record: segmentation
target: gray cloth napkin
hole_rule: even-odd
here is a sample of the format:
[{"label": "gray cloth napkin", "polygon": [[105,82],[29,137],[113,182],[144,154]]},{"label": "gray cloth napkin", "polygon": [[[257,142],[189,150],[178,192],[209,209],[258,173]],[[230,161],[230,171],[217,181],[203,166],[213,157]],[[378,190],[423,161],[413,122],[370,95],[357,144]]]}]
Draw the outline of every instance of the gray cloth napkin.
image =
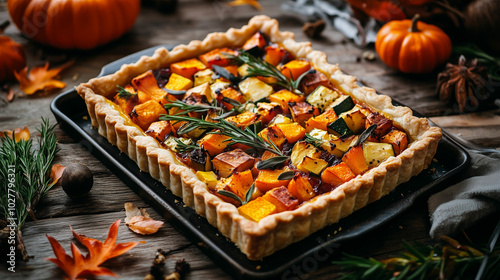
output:
[{"label": "gray cloth napkin", "polygon": [[440,235],[451,235],[474,224],[477,220],[500,210],[500,152],[489,152],[473,151],[469,150],[471,157],[471,164],[467,169],[462,176],[463,180],[456,184],[442,191],[431,196],[428,201],[428,206],[431,217],[431,223],[430,236],[435,239],[438,239]]}]

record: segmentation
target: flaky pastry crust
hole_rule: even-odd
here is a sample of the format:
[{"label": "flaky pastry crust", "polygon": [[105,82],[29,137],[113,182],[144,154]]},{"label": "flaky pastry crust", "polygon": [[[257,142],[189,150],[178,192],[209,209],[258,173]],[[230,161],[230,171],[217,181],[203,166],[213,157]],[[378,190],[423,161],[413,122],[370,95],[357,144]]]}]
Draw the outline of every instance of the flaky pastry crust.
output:
[{"label": "flaky pastry crust", "polygon": [[[328,64],[326,55],[322,52],[313,50],[310,42],[296,42],[292,33],[279,31],[278,22],[266,16],[256,16],[240,29],[229,29],[226,33],[211,33],[202,41],[193,41],[186,45],[179,45],[171,51],[161,48],[150,57],[143,57],[135,64],[123,65],[119,71],[110,75],[93,79],[78,86],[77,91],[86,103],[93,127],[97,128],[100,134],[136,162],[141,170],[149,173],[177,196],[181,197],[186,205],[195,209],[197,213],[203,216],[224,235],[233,241],[250,260],[258,260],[308,236],[319,229],[331,224],[387,194],[397,186],[419,173],[429,165],[436,151],[438,143],[442,136],[440,128],[430,127],[426,119],[413,116],[411,109],[392,105],[390,97],[377,94],[374,89],[358,86],[355,77],[343,74],[337,65]],[[322,72],[340,89],[365,105],[393,120],[395,124],[407,132],[411,140],[408,148],[398,156],[390,158],[377,167],[325,194],[319,196],[305,203],[293,211],[287,211],[265,217],[257,223],[241,216],[235,206],[222,200],[210,192],[205,184],[197,179],[193,170],[182,164],[170,150],[163,148],[152,137],[146,136],[140,128],[135,125],[110,101],[116,92],[116,85],[125,86],[135,77],[149,70],[167,67],[172,63],[200,55],[216,48],[225,47],[238,47],[259,30],[267,35],[272,42],[281,44],[297,58],[304,58],[310,61],[314,67]]]}]

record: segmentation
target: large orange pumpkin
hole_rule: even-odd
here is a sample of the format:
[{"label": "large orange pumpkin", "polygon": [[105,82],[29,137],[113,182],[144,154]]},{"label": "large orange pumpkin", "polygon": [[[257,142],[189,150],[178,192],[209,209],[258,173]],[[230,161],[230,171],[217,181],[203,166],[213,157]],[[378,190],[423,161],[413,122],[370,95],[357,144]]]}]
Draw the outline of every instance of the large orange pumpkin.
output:
[{"label": "large orange pumpkin", "polygon": [[82,0],[8,0],[8,8],[11,18],[20,30],[28,37],[40,43],[63,49],[90,49],[107,43],[119,37],[132,27],[138,15],[140,8],[140,0],[96,0],[90,1]]},{"label": "large orange pumpkin", "polygon": [[378,32],[375,45],[376,50],[382,61],[391,67],[405,73],[425,73],[430,72],[438,66],[445,62],[451,54],[452,47],[450,38],[438,27],[418,21],[418,14],[411,20],[406,19],[398,21],[392,21],[384,25]]},{"label": "large orange pumpkin", "polygon": [[8,80],[14,79],[14,70],[20,70],[24,68],[26,64],[26,60],[24,51],[21,45],[13,40],[9,37],[2,34],[2,30],[0,30],[0,82]]}]

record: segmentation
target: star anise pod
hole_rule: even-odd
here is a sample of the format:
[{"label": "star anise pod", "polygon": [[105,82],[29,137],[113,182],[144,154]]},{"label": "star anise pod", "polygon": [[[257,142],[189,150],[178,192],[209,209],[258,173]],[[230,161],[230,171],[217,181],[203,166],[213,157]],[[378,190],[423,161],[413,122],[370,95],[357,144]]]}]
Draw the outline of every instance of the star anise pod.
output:
[{"label": "star anise pod", "polygon": [[437,93],[442,101],[449,103],[455,100],[459,107],[460,112],[477,108],[479,105],[479,100],[483,101],[488,98],[488,93],[486,90],[488,79],[487,68],[478,65],[477,59],[473,59],[470,64],[467,64],[466,59],[462,54],[459,59],[458,66],[448,62],[445,70],[438,75],[437,82]]}]

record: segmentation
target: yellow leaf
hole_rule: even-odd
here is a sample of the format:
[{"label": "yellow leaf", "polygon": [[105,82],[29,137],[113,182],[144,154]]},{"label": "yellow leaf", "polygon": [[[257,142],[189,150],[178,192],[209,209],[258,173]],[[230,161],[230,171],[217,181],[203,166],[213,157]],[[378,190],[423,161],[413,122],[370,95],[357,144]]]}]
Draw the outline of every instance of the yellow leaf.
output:
[{"label": "yellow leaf", "polygon": [[258,1],[256,0],[235,0],[233,1],[228,3],[228,5],[233,6],[250,5],[257,9],[258,10],[262,10],[262,8]]},{"label": "yellow leaf", "polygon": [[10,130],[0,131],[0,138],[5,137],[7,137],[12,138],[14,134],[14,139],[17,143],[18,142],[21,140],[28,141],[30,138],[30,133],[28,128],[26,126],[24,129],[18,128],[17,127],[14,131]]},{"label": "yellow leaf", "polygon": [[18,72],[17,70],[13,73],[20,84],[20,89],[28,95],[31,95],[38,91],[43,90],[60,89],[65,88],[66,84],[54,78],[62,71],[73,64],[73,61],[71,61],[57,68],[49,69],[49,63],[47,62],[44,66],[40,66],[34,67],[28,72],[28,67],[26,67]]}]

